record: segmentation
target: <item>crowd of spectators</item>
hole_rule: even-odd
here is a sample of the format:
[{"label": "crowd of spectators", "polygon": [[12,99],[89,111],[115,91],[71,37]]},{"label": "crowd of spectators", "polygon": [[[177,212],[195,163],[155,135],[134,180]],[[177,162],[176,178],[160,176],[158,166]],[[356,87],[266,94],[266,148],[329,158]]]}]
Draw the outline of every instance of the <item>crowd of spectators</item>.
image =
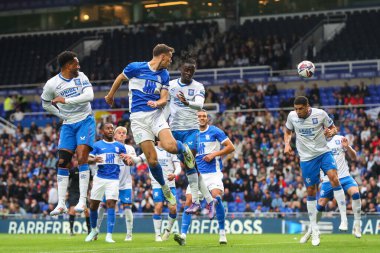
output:
[{"label": "crowd of spectators", "polygon": [[[210,114],[211,122],[225,131],[235,145],[236,151],[223,159],[223,180],[225,187],[224,200],[230,212],[251,212],[257,214],[268,212],[290,213],[306,211],[306,191],[300,174],[299,159],[296,155],[283,156],[283,128],[288,112],[283,110],[270,112],[264,109],[259,112],[245,112]],[[18,126],[15,136],[5,133],[0,136],[0,214],[16,214],[47,215],[55,206],[57,202],[56,168],[59,131],[59,124],[54,122],[41,128],[32,123],[30,129]],[[350,173],[359,184],[362,201],[362,211],[367,212],[380,212],[380,117],[372,117],[363,109],[350,108],[348,109],[328,109],[329,113],[340,130],[340,134],[345,135],[358,154],[357,161],[349,161]],[[265,104],[261,98],[265,95],[279,92],[274,84],[261,84],[257,85],[238,85],[222,87],[219,93],[208,91],[206,101],[225,103],[225,108],[265,108]],[[147,164],[139,164],[133,170],[134,184],[134,212],[153,212],[153,204],[151,186]],[[183,210],[187,183],[186,176],[183,171],[177,178],[177,193],[179,201],[179,209]],[[337,206],[334,200],[327,205],[327,211],[336,211]],[[133,140],[130,136],[128,141],[134,146]],[[318,90],[311,89],[309,95]],[[101,137],[98,131],[97,138]],[[138,153],[142,152],[136,147]],[[344,86],[340,92],[344,92]]]}]

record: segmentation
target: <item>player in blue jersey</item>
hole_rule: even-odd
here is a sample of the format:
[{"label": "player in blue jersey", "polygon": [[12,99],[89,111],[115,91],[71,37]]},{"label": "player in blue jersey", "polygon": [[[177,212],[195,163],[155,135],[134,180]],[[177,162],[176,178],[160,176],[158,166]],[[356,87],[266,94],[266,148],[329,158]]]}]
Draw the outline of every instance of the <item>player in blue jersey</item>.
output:
[{"label": "player in blue jersey", "polygon": [[[170,81],[169,88],[170,101],[168,105],[170,111],[169,124],[175,139],[187,144],[195,156],[197,152],[199,131],[199,124],[197,115],[197,111],[203,108],[205,97],[205,90],[203,84],[193,79],[196,67],[196,60],[189,55],[186,55],[182,61],[180,70],[181,72],[181,77]],[[195,214],[200,208],[198,189],[202,193],[206,200],[209,217],[211,220],[215,215],[215,202],[205,184],[201,174],[199,177],[196,168],[186,168],[186,173],[189,183],[192,198],[192,202],[190,206],[186,206],[185,212],[188,214]],[[183,163],[183,156],[179,156],[180,159]]]},{"label": "player in blue jersey", "polygon": [[307,98],[303,96],[299,96],[294,101],[294,106],[295,110],[289,113],[284,130],[284,140],[285,144],[284,153],[289,154],[293,153],[290,144],[293,130],[296,134],[296,145],[298,153],[300,157],[300,164],[302,172],[302,176],[307,189],[307,207],[310,223],[312,230],[312,245],[317,247],[320,243],[320,235],[317,223],[317,202],[316,197],[317,191],[317,187],[320,181],[320,170],[327,175],[333,188],[334,196],[337,201],[339,208],[341,212],[346,210],[345,194],[338,178],[337,170],[337,166],[333,156],[327,144],[326,137],[331,137],[335,135],[337,131],[332,120],[325,111],[315,108],[311,108]]},{"label": "player in blue jersey", "polygon": [[[206,110],[202,110],[197,113],[200,127],[200,132],[198,150],[196,157],[197,168],[204,179],[206,186],[211,193],[213,198],[215,198],[217,202],[216,207],[216,216],[218,221],[220,238],[219,241],[220,244],[227,244],[227,241],[225,229],[225,210],[222,201],[222,196],[224,192],[224,188],[222,180],[223,176],[222,171],[222,162],[221,157],[234,152],[235,148],[233,144],[226,134],[220,128],[208,125],[208,118]],[[184,211],[183,215],[181,229],[181,234],[175,234],[174,239],[176,241],[181,245],[186,245],[186,235],[191,222],[191,215],[185,213]],[[186,193],[186,206],[191,203],[192,199],[190,191],[188,186]]]},{"label": "player in blue jersey", "polygon": [[69,168],[74,152],[76,152],[78,163],[80,177],[79,178],[80,195],[78,204],[73,208],[78,212],[83,212],[86,208],[86,203],[90,174],[88,162],[88,157],[95,140],[95,122],[90,103],[94,97],[92,86],[87,77],[83,72],[79,72],[79,61],[75,53],[66,51],[59,55],[57,60],[61,70],[59,74],[49,79],[45,85],[41,96],[43,108],[63,120],[63,124],[60,131],[59,148],[58,155],[59,155],[57,179],[58,183],[58,197],[59,201],[57,206],[49,215],[57,215],[68,212],[65,204],[65,200],[69,179]]},{"label": "player in blue jersey", "polygon": [[111,89],[105,99],[108,104],[113,106],[114,96],[123,81],[129,80],[129,107],[131,114],[130,118],[132,131],[135,142],[140,146],[147,159],[151,173],[156,180],[162,187],[163,192],[166,198],[171,205],[176,205],[176,200],[169,187],[165,182],[162,170],[157,158],[157,154],[154,145],[155,137],[158,137],[161,142],[163,148],[170,153],[175,154],[183,154],[186,165],[192,169],[195,165],[195,160],[191,151],[187,145],[174,139],[163,114],[162,108],[166,105],[168,97],[169,74],[167,68],[170,64],[174,49],[164,44],[157,44],[153,50],[153,58],[148,62],[131,62],[116,79],[113,84]]},{"label": "player in blue jersey", "polygon": [[97,173],[93,179],[93,186],[91,190],[90,205],[90,214],[91,230],[90,234],[86,237],[85,241],[89,242],[95,239],[99,232],[97,228],[98,210],[99,205],[105,194],[107,209],[107,233],[105,241],[109,243],[113,243],[115,242],[112,238],[112,234],[116,217],[115,212],[115,206],[119,196],[119,186],[120,160],[124,161],[126,150],[122,143],[114,141],[113,134],[114,136],[114,127],[112,123],[105,123],[102,129],[103,135],[103,139],[95,143],[89,159],[89,163],[97,163],[98,167]]}]

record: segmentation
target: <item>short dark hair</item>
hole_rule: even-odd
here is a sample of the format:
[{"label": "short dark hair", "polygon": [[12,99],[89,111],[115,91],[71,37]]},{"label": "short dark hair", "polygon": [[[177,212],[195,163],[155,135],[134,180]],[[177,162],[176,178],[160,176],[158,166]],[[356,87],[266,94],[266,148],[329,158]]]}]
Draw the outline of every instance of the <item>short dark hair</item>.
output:
[{"label": "short dark hair", "polygon": [[61,53],[60,53],[57,58],[57,62],[60,68],[62,68],[68,63],[74,60],[75,56],[76,58],[77,56],[74,52],[70,51],[65,51]]},{"label": "short dark hair", "polygon": [[171,47],[166,45],[167,44],[157,44],[153,49],[153,57],[158,56],[162,54],[166,54],[170,52],[174,53],[175,49]]},{"label": "short dark hair", "polygon": [[193,55],[189,54],[185,54],[182,58],[182,64],[189,64],[196,65],[196,59]]},{"label": "short dark hair", "polygon": [[297,97],[296,97],[294,101],[294,105],[305,105],[305,106],[309,104],[308,98],[304,96],[299,96]]}]

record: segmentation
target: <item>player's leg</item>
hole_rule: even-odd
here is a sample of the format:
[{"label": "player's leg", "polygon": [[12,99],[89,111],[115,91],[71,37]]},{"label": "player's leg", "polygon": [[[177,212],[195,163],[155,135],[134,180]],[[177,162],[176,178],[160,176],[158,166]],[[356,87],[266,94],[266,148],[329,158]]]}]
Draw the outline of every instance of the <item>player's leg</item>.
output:
[{"label": "player's leg", "polygon": [[86,205],[87,193],[89,184],[90,176],[90,172],[88,162],[88,158],[89,154],[92,149],[95,139],[95,121],[93,116],[89,116],[84,120],[80,122],[76,123],[76,142],[77,146],[76,153],[77,155],[80,178],[79,182],[80,190],[80,198],[78,203],[75,208],[76,212],[82,212],[86,209]]},{"label": "player's leg", "polygon": [[162,242],[161,233],[162,221],[162,217],[161,217],[164,199],[164,197],[162,189],[158,188],[154,188],[156,189],[153,189],[154,212],[153,217],[153,222],[155,234],[155,241],[158,242]]},{"label": "player's leg", "polygon": [[95,237],[96,239],[99,232],[99,231],[97,227],[98,217],[98,211],[99,205],[104,196],[105,192],[105,186],[106,180],[100,178],[94,175],[92,187],[90,195],[90,216],[91,230],[90,234],[86,237],[85,241],[88,242],[95,240]]},{"label": "player's leg", "polygon": [[361,201],[360,194],[357,183],[351,176],[343,179],[342,181],[347,181],[347,184],[346,182],[342,182],[345,191],[351,196],[352,200],[352,210],[354,215],[354,219],[353,230],[352,232],[356,238],[361,238]]},{"label": "player's leg", "polygon": [[75,220],[75,213],[74,206],[71,206],[70,204],[68,215],[69,213],[69,217],[70,231],[70,235],[73,236],[75,235],[73,229],[74,224]]},{"label": "player's leg", "polygon": [[[58,152],[59,157],[58,164],[57,176],[58,186],[58,204],[54,210],[49,214],[52,216],[58,215],[63,213],[67,213],[67,208],[65,204],[66,194],[69,182],[69,166],[70,166],[73,154],[73,151],[66,149],[60,149]],[[73,148],[73,146],[69,140],[70,138],[66,139],[62,136],[67,132],[65,125],[63,125],[61,130],[60,143],[60,147],[62,144],[66,147],[70,147]]]},{"label": "player's leg", "polygon": [[328,177],[333,189],[334,197],[336,199],[341,217],[341,223],[339,227],[340,231],[347,231],[348,229],[348,224],[346,212],[346,199],[345,194],[338,177],[337,168],[336,163],[331,152],[329,152],[322,155],[322,159],[321,168]]},{"label": "player's leg", "polygon": [[[171,192],[169,186],[165,184],[165,181],[163,175],[162,168],[158,161],[157,154],[156,150],[155,149],[153,141],[149,140],[147,140],[140,143],[140,146],[147,159],[148,164],[151,172],[153,176],[160,185],[161,185],[163,193],[165,197],[171,205],[176,205],[176,200],[174,196]],[[153,137],[150,138],[154,138],[154,135]]]},{"label": "player's leg", "polygon": [[98,231],[100,232],[101,225],[104,217],[104,213],[105,213],[107,209],[106,204],[106,200],[104,195],[103,198],[99,205],[98,211],[97,226]]},{"label": "player's leg", "polygon": [[215,199],[216,203],[216,216],[218,221],[219,229],[219,236],[220,234],[219,243],[222,244],[227,244],[227,240],[225,230],[225,209],[222,201],[222,197],[224,189],[224,186],[222,191],[219,186],[210,186],[211,192],[212,197]]},{"label": "player's leg", "polygon": [[107,232],[106,236],[105,241],[109,243],[113,243],[116,242],[112,239],[112,235],[115,223],[116,217],[115,209],[116,203],[119,198],[119,180],[107,180],[105,187],[106,204],[107,208]]},{"label": "player's leg", "polygon": [[122,189],[124,190],[119,190],[119,198],[122,204],[122,206],[125,218],[127,235],[126,233],[126,236],[125,241],[132,241],[133,223],[132,203],[132,189]]},{"label": "player's leg", "polygon": [[[172,229],[177,217],[177,205],[169,205],[168,223],[167,227],[164,230],[164,232],[162,236],[162,240],[165,241],[169,239]],[[176,196],[176,188],[172,186],[171,190],[174,196]]]},{"label": "player's leg", "polygon": [[[204,175],[199,174],[199,190],[205,199],[207,203],[206,208],[208,211],[208,216],[211,221],[215,216],[216,212],[215,206],[216,206],[217,201],[214,201],[214,198],[211,193],[210,190],[214,188],[210,188],[210,185],[213,185],[213,183],[211,184],[206,182]],[[214,179],[218,182],[216,182],[219,188],[224,190],[223,184],[222,181],[217,178],[214,177]],[[212,180],[212,175],[210,179]]]},{"label": "player's leg", "polygon": [[191,222],[191,218],[192,218],[191,214],[186,213],[186,209],[192,204],[192,196],[191,196],[189,187],[188,186],[186,193],[186,199],[185,204],[184,211],[182,215],[181,234],[176,234],[174,235],[174,239],[179,245],[184,246],[186,243],[186,238],[189,226],[190,226]]},{"label": "player's leg", "polygon": [[90,219],[89,207],[88,209],[87,207],[85,211],[84,211],[86,222],[87,230],[87,234],[89,234],[91,230]]},{"label": "player's leg", "polygon": [[69,189],[68,193],[69,193],[68,201],[69,205],[69,217],[70,231],[70,235],[73,236],[74,234],[73,228],[75,220],[75,212],[74,208],[77,203],[79,198],[79,193],[78,195],[77,189]]}]

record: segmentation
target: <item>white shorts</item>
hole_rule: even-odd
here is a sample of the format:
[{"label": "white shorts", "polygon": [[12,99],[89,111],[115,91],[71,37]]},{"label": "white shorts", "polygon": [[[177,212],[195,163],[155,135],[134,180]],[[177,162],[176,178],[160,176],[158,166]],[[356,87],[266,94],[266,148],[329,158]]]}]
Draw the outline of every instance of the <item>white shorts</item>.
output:
[{"label": "white shorts", "polygon": [[106,199],[118,200],[119,196],[119,180],[114,180],[99,178],[98,176],[94,176],[93,181],[93,186],[91,190],[91,195],[90,199],[102,201],[104,194]]},{"label": "white shorts", "polygon": [[[202,177],[208,190],[211,191],[214,189],[218,189],[222,191],[222,195],[224,192],[224,186],[222,181],[223,175],[221,172],[217,172],[215,173],[211,173],[201,174]],[[186,194],[191,194],[190,187],[190,185],[189,184],[186,190]]]},{"label": "white shorts", "polygon": [[154,141],[156,136],[158,137],[159,132],[164,129],[169,129],[169,126],[165,119],[162,109],[158,109],[150,112],[140,112],[132,113],[130,117],[131,124],[131,128],[135,143],[140,144],[141,142],[149,140]]}]

